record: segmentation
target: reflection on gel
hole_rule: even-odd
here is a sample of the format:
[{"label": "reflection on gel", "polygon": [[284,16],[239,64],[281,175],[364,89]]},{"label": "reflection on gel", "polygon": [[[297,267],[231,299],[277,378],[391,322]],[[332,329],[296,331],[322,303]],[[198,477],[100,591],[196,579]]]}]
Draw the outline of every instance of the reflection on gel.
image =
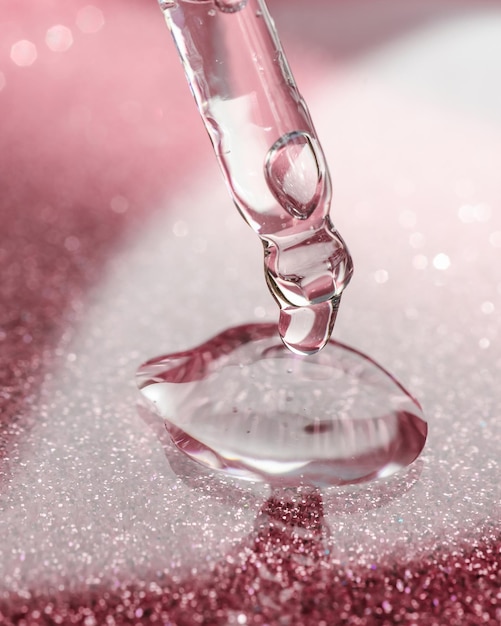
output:
[{"label": "reflection on gel", "polygon": [[363,354],[330,340],[322,351],[312,356],[296,355],[275,338],[276,330],[274,324],[255,324],[229,329],[194,349],[154,359],[144,364],[137,373],[138,386],[149,405],[164,421],[174,443],[185,453],[203,465],[240,477],[276,484],[346,485],[391,475],[414,461],[420,453],[426,440],[427,426],[418,403],[387,371]]}]

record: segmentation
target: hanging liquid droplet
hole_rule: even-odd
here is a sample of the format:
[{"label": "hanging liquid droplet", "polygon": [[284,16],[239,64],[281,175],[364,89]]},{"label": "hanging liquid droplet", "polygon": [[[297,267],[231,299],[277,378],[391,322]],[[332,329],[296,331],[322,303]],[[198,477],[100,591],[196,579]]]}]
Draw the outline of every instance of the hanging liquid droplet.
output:
[{"label": "hanging liquid droplet", "polygon": [[335,299],[305,307],[298,307],[284,306],[280,311],[278,330],[284,344],[292,351],[297,354],[308,355],[314,354],[324,347],[329,341],[336,318],[339,305],[339,299]]},{"label": "hanging liquid droplet", "polygon": [[[280,307],[279,333],[286,345],[297,353],[311,354],[323,348],[331,334],[336,318],[341,296],[353,273],[352,259],[344,242],[333,226],[329,218],[321,218],[318,228],[305,229],[296,229],[286,237],[269,239],[265,248],[265,274],[269,289]],[[303,220],[297,224],[304,224]]]},{"label": "hanging liquid droplet", "polygon": [[243,9],[247,4],[247,0],[215,0],[215,4],[218,9],[223,12],[228,13],[234,13],[239,11]]},{"label": "hanging liquid droplet", "polygon": [[413,462],[422,450],[427,436],[427,426],[418,403],[388,372],[364,355],[344,345],[329,340],[322,352],[306,357],[292,353],[276,337],[276,327],[272,324],[256,324],[229,329],[193,350],[170,355],[149,361],[139,369],[137,377],[140,390],[151,406],[164,420],[173,441],[182,451],[205,466],[246,478],[281,484],[345,485],[390,475]]},{"label": "hanging liquid droplet", "polygon": [[330,337],[335,322],[341,294],[351,278],[353,264],[346,246],[329,219],[330,189],[326,167],[319,145],[307,132],[295,131],[281,137],[267,153],[264,169],[267,185],[283,209],[295,219],[285,232],[265,237],[265,272],[269,288],[280,307],[279,333],[285,345],[295,352],[302,354],[312,354],[323,348]]},{"label": "hanging liquid droplet", "polygon": [[325,167],[321,162],[320,152],[315,150],[314,141],[307,133],[295,131],[282,136],[270,149],[265,160],[265,176],[269,188],[282,207],[294,217],[301,220],[306,219],[311,215],[318,205],[323,192]]}]

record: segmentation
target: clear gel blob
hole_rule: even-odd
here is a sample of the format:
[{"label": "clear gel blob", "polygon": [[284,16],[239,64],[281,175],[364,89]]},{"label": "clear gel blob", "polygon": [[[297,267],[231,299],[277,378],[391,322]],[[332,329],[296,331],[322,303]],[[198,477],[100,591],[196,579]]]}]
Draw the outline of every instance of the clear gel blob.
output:
[{"label": "clear gel blob", "polygon": [[254,324],[228,329],[195,349],[150,360],[140,368],[137,375],[139,388],[155,412],[163,418],[174,443],[185,453],[203,465],[237,476],[276,484],[347,485],[390,475],[413,462],[423,449],[427,434],[427,426],[417,401],[384,369],[362,353],[331,340],[320,353],[308,357],[292,353],[276,337],[276,327],[272,324]]}]

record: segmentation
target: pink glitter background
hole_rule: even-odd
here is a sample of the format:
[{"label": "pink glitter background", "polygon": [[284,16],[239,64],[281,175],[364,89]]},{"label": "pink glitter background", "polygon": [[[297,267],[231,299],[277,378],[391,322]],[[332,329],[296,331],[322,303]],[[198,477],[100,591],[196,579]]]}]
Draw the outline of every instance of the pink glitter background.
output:
[{"label": "pink glitter background", "polygon": [[227,326],[255,319],[276,319],[277,313],[263,283],[259,242],[232,209],[163,20],[155,1],[2,1],[0,11],[0,270],[0,623],[5,624],[293,624],[380,624],[501,624],[500,449],[501,218],[499,165],[501,161],[501,12],[496,2],[358,0],[351,2],[269,0],[302,93],[307,99],[332,170],[335,194],[332,215],[356,259],[356,275],[344,298],[335,335],[372,356],[396,374],[421,400],[430,423],[430,438],[423,456],[408,472],[393,479],[348,490],[270,492],[268,488],[217,476],[198,468],[173,449],[161,424],[137,409],[133,378],[136,367],[148,357],[192,346]]}]

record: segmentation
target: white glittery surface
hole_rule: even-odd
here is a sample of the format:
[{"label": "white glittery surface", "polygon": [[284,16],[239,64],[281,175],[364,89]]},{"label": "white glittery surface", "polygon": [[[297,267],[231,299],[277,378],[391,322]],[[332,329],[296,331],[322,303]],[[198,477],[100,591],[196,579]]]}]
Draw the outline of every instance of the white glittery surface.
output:
[{"label": "white glittery surface", "polygon": [[[375,560],[399,561],[488,538],[500,519],[501,375],[501,83],[496,73],[501,60],[501,11],[494,9],[428,25],[326,76],[315,92],[306,95],[331,168],[335,192],[331,215],[355,257],[355,275],[343,298],[334,337],[366,352],[395,374],[419,398],[430,424],[429,440],[421,459],[403,476],[351,490],[328,489],[323,493],[329,548],[335,558],[368,564]],[[62,342],[58,366],[46,375],[33,427],[19,438],[10,462],[12,475],[3,492],[0,522],[0,586],[2,591],[61,586],[74,589],[99,581],[136,580],[151,572],[164,571],[174,577],[208,570],[251,533],[255,517],[268,494],[268,488],[219,477],[199,468],[171,447],[162,425],[138,411],[134,372],[146,358],[194,346],[220,330],[242,322],[276,319],[277,311],[264,283],[259,241],[234,211],[215,164],[197,175],[188,189],[164,200],[169,212],[159,211],[118,251],[87,302],[84,320],[69,341]]]}]

